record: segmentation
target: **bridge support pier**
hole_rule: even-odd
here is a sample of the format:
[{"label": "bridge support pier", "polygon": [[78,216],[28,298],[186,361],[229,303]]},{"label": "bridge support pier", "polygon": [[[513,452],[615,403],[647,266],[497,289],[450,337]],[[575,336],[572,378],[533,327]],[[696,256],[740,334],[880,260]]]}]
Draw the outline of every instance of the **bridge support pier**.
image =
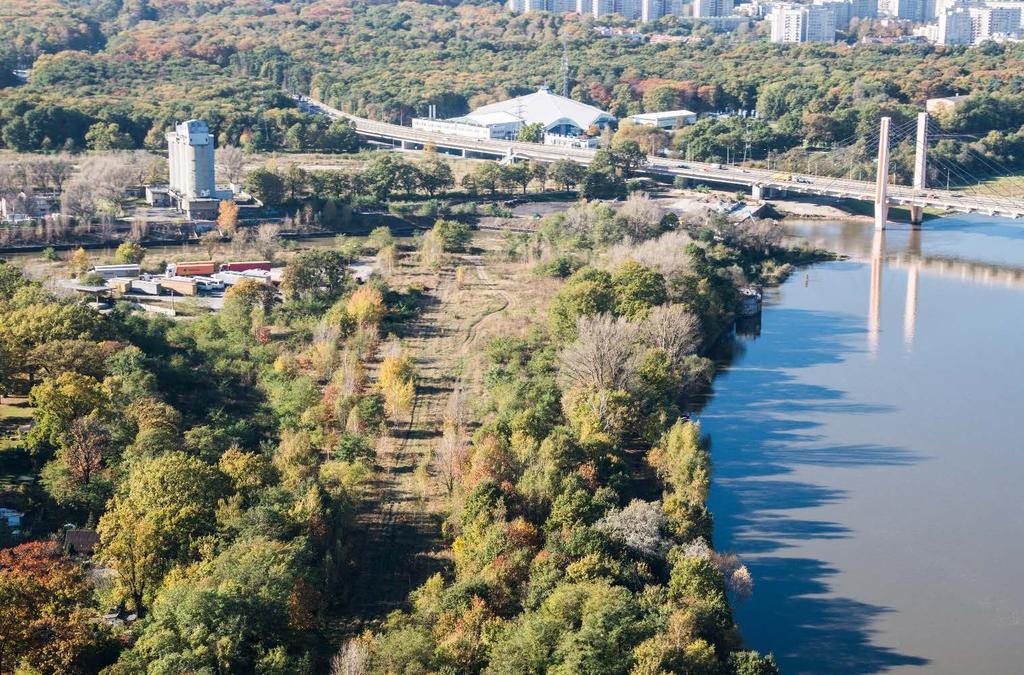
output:
[{"label": "bridge support pier", "polygon": [[889,168],[889,138],[891,117],[881,117],[880,122],[878,153],[876,176],[875,217],[875,230],[885,230],[888,218],[888,190]]},{"label": "bridge support pier", "polygon": [[751,189],[751,195],[753,199],[757,200],[761,200],[766,199],[771,188],[767,188],[760,185],[754,184]]},{"label": "bridge support pier", "polygon": [[[918,191],[923,191],[926,187],[927,165],[928,120],[929,116],[927,112],[918,113],[917,124],[913,186]],[[915,228],[919,228],[923,220],[923,208],[918,206],[911,206],[911,223]]]}]

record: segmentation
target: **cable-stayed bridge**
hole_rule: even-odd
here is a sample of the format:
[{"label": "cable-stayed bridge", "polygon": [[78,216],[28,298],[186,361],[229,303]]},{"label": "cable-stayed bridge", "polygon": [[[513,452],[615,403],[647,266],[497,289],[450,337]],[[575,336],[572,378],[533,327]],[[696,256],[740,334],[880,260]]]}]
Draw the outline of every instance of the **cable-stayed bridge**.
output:
[{"label": "cable-stayed bridge", "polygon": [[[928,114],[921,112],[917,118],[894,126],[890,118],[882,117],[878,131],[866,137],[852,137],[821,151],[832,160],[829,175],[821,175],[811,166],[800,173],[783,168],[758,168],[752,165],[695,162],[650,155],[640,172],[652,175],[681,178],[691,182],[745,188],[757,199],[790,194],[860,200],[874,203],[876,228],[882,229],[888,221],[888,211],[891,206],[908,207],[914,224],[922,223],[924,208],[951,213],[975,213],[1012,218],[1024,218],[1024,180],[1010,179],[1010,187],[999,187],[977,180],[973,171],[929,151],[929,146],[949,135],[942,132]],[[471,139],[353,116],[306,96],[298,96],[299,105],[307,111],[348,120],[359,135],[370,143],[418,151],[429,144],[444,152],[506,161],[535,160],[549,162],[567,158],[585,165],[594,159],[595,150],[491,139]],[[913,142],[913,179],[910,185],[896,185],[890,169],[892,151]],[[986,168],[986,176],[1012,176],[1013,172],[985,154],[973,150],[972,161]],[[870,161],[874,180],[868,180],[859,169],[865,150],[878,153]],[[946,177],[942,187],[933,187],[937,177]]]}]

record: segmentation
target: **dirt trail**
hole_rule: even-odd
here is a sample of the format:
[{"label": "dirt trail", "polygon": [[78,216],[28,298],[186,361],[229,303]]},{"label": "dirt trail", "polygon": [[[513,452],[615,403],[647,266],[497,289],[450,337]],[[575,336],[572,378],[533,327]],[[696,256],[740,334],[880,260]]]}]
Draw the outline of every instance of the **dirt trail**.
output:
[{"label": "dirt trail", "polygon": [[464,367],[478,341],[481,327],[510,304],[511,295],[491,281],[480,256],[467,255],[456,261],[467,268],[462,287],[457,289],[455,268],[451,265],[437,274],[418,269],[412,261],[403,261],[391,283],[397,287],[418,284],[425,289],[421,314],[401,338],[404,347],[412,357],[417,369],[417,394],[409,422],[395,430],[389,443],[378,451],[376,478],[371,487],[371,497],[358,512],[353,544],[354,576],[350,603],[357,619],[345,632],[354,632],[384,618],[388,612],[405,606],[409,592],[449,563],[439,534],[445,497],[427,470],[429,458],[440,437],[444,415],[450,396],[465,376]]}]

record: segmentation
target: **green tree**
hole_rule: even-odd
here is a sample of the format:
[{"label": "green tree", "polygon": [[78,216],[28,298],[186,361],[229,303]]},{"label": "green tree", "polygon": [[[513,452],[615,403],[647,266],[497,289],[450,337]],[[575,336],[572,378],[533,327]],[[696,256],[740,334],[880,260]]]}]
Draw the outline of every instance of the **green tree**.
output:
[{"label": "green tree", "polygon": [[518,131],[515,139],[520,142],[541,143],[544,141],[545,128],[543,123],[538,122],[523,125]]},{"label": "green tree", "polygon": [[469,226],[459,221],[440,219],[435,222],[433,233],[439,238],[444,252],[464,252],[471,238],[471,232]]},{"label": "green tree", "polygon": [[215,468],[199,459],[180,452],[169,452],[158,457],[140,461],[133,466],[125,483],[126,490],[113,498],[98,527],[101,540],[99,556],[117,572],[120,592],[140,614],[146,610],[162,580],[175,565],[196,559],[203,538],[214,532],[217,503],[225,494],[226,482],[224,476]]},{"label": "green tree", "polygon": [[553,299],[549,311],[549,319],[552,331],[558,339],[568,341],[575,337],[577,320],[583,316],[591,316],[612,310],[615,298],[611,275],[605,271],[585,266],[572,274]]},{"label": "green tree", "polygon": [[321,146],[323,150],[334,152],[349,153],[355,152],[360,148],[361,142],[352,125],[346,120],[338,120],[333,121],[321,137]]},{"label": "green tree", "polygon": [[107,412],[109,405],[106,391],[95,378],[72,372],[65,372],[54,378],[48,379],[32,388],[28,399],[33,408],[34,425],[27,437],[26,444],[30,451],[42,457],[47,457],[58,448],[65,446],[71,441],[70,433],[74,420],[95,413],[102,415]]},{"label": "green tree", "polygon": [[453,173],[448,162],[437,156],[433,156],[420,163],[419,170],[420,187],[432,197],[439,193],[443,193],[454,185]]},{"label": "green tree", "polygon": [[631,320],[645,318],[652,307],[663,304],[667,298],[666,281],[658,271],[634,261],[629,261],[620,266],[615,272],[612,278],[614,298],[614,312]]},{"label": "green tree", "polygon": [[91,150],[104,151],[132,149],[135,144],[130,135],[122,130],[116,122],[105,123],[99,122],[89,128],[85,136],[85,140]]},{"label": "green tree", "polygon": [[246,177],[244,183],[245,190],[268,206],[279,206],[283,201],[285,190],[284,180],[277,173],[265,168],[258,168],[249,173]]},{"label": "green tree", "polygon": [[297,613],[305,609],[293,606],[300,597],[296,591],[303,587],[299,575],[298,547],[261,538],[237,542],[212,560],[185,577],[176,579],[161,590],[154,603],[151,616],[131,650],[121,658],[126,669],[138,664],[151,673],[173,672],[278,673],[301,672],[301,659],[287,654],[297,652],[302,645],[296,630]]},{"label": "green tree", "polygon": [[136,264],[141,263],[146,254],[145,248],[133,241],[125,241],[119,245],[115,252],[114,259],[116,263],[125,264]]},{"label": "green tree", "polygon": [[548,177],[556,183],[562,186],[564,191],[569,191],[579,183],[583,178],[586,171],[584,167],[569,159],[561,159],[553,162],[548,172]]},{"label": "green tree", "polygon": [[281,281],[281,287],[286,298],[292,300],[302,300],[330,304],[342,294],[347,285],[347,270],[348,258],[340,251],[317,249],[304,252],[293,257],[283,271]]},{"label": "green tree", "polygon": [[529,165],[523,162],[519,162],[501,168],[501,183],[503,188],[510,192],[516,187],[521,187],[524,194],[526,194],[528,186],[533,178]]}]

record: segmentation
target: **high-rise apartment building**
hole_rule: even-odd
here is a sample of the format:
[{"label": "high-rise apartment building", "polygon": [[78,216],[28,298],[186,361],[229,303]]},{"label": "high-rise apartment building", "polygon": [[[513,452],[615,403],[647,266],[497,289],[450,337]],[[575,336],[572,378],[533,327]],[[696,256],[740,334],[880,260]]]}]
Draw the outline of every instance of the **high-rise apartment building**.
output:
[{"label": "high-rise apartment building", "polygon": [[781,43],[822,42],[834,42],[836,22],[832,10],[824,6],[785,4],[773,5],[771,14],[767,17],[770,24],[772,42]]},{"label": "high-rise apartment building", "polygon": [[938,29],[936,35],[936,43],[942,45],[971,45],[973,27],[970,11],[967,7],[955,5],[944,9],[938,17]]},{"label": "high-rise apartment building", "polygon": [[731,16],[733,12],[734,6],[733,0],[693,0],[692,8],[694,17],[718,17]]}]

